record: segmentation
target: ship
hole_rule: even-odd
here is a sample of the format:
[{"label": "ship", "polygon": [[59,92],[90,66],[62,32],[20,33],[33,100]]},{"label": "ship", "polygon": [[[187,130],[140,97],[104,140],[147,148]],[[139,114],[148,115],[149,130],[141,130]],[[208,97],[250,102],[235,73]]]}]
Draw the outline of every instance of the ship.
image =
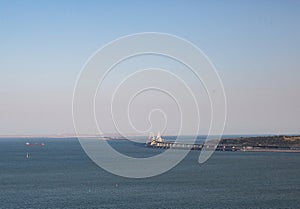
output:
[{"label": "ship", "polygon": [[26,141],[25,146],[43,146],[41,147],[45,146],[45,143],[33,143],[27,142]]}]

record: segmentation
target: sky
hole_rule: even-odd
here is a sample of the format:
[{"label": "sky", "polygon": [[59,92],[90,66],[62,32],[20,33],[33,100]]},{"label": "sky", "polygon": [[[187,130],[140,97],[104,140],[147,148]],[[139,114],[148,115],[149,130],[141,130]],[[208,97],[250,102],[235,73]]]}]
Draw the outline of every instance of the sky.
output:
[{"label": "sky", "polygon": [[[190,41],[202,50],[209,58],[217,69],[225,89],[227,101],[227,118],[224,134],[300,134],[300,99],[299,95],[300,85],[300,2],[288,0],[284,1],[247,1],[243,0],[217,1],[100,1],[36,1],[30,0],[20,1],[0,0],[0,135],[30,135],[73,134],[72,103],[73,90],[79,73],[89,57],[97,50],[113,40],[126,35],[143,32],[159,32],[172,34]],[[114,132],[114,128],[108,127],[106,132]],[[147,102],[146,98],[141,98],[141,104]],[[178,111],[174,107],[172,112]],[[207,127],[206,122],[202,127]],[[100,115],[99,121],[103,121]]]}]

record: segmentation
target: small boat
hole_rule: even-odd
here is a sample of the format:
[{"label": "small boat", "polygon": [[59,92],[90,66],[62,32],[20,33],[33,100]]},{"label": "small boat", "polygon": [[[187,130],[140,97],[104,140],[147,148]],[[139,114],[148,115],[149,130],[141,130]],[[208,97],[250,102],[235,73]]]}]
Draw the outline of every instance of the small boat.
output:
[{"label": "small boat", "polygon": [[29,153],[27,151],[26,156],[26,158],[29,158]]}]

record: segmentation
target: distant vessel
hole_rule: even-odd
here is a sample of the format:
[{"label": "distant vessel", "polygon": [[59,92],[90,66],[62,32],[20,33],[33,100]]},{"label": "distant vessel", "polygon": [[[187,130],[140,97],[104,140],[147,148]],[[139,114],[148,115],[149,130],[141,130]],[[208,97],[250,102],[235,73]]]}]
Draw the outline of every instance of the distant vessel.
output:
[{"label": "distant vessel", "polygon": [[26,142],[25,145],[28,146],[45,146],[45,143],[32,143]]},{"label": "distant vessel", "polygon": [[29,158],[29,153],[27,151],[26,156],[26,158]]}]

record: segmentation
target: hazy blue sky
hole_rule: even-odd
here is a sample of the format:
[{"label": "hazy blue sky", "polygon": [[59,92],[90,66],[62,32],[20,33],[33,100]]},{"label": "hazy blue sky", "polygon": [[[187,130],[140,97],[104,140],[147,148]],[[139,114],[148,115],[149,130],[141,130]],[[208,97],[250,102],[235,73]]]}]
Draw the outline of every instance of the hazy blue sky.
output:
[{"label": "hazy blue sky", "polygon": [[215,65],[223,81],[227,96],[228,108],[228,117],[225,133],[300,133],[300,1],[233,1],[115,1],[6,1],[0,0],[0,135],[13,134],[42,134],[73,133],[71,107],[73,87],[80,69],[91,54],[106,43],[119,37],[133,33],[149,31],[170,33],[189,40],[202,49]]}]

